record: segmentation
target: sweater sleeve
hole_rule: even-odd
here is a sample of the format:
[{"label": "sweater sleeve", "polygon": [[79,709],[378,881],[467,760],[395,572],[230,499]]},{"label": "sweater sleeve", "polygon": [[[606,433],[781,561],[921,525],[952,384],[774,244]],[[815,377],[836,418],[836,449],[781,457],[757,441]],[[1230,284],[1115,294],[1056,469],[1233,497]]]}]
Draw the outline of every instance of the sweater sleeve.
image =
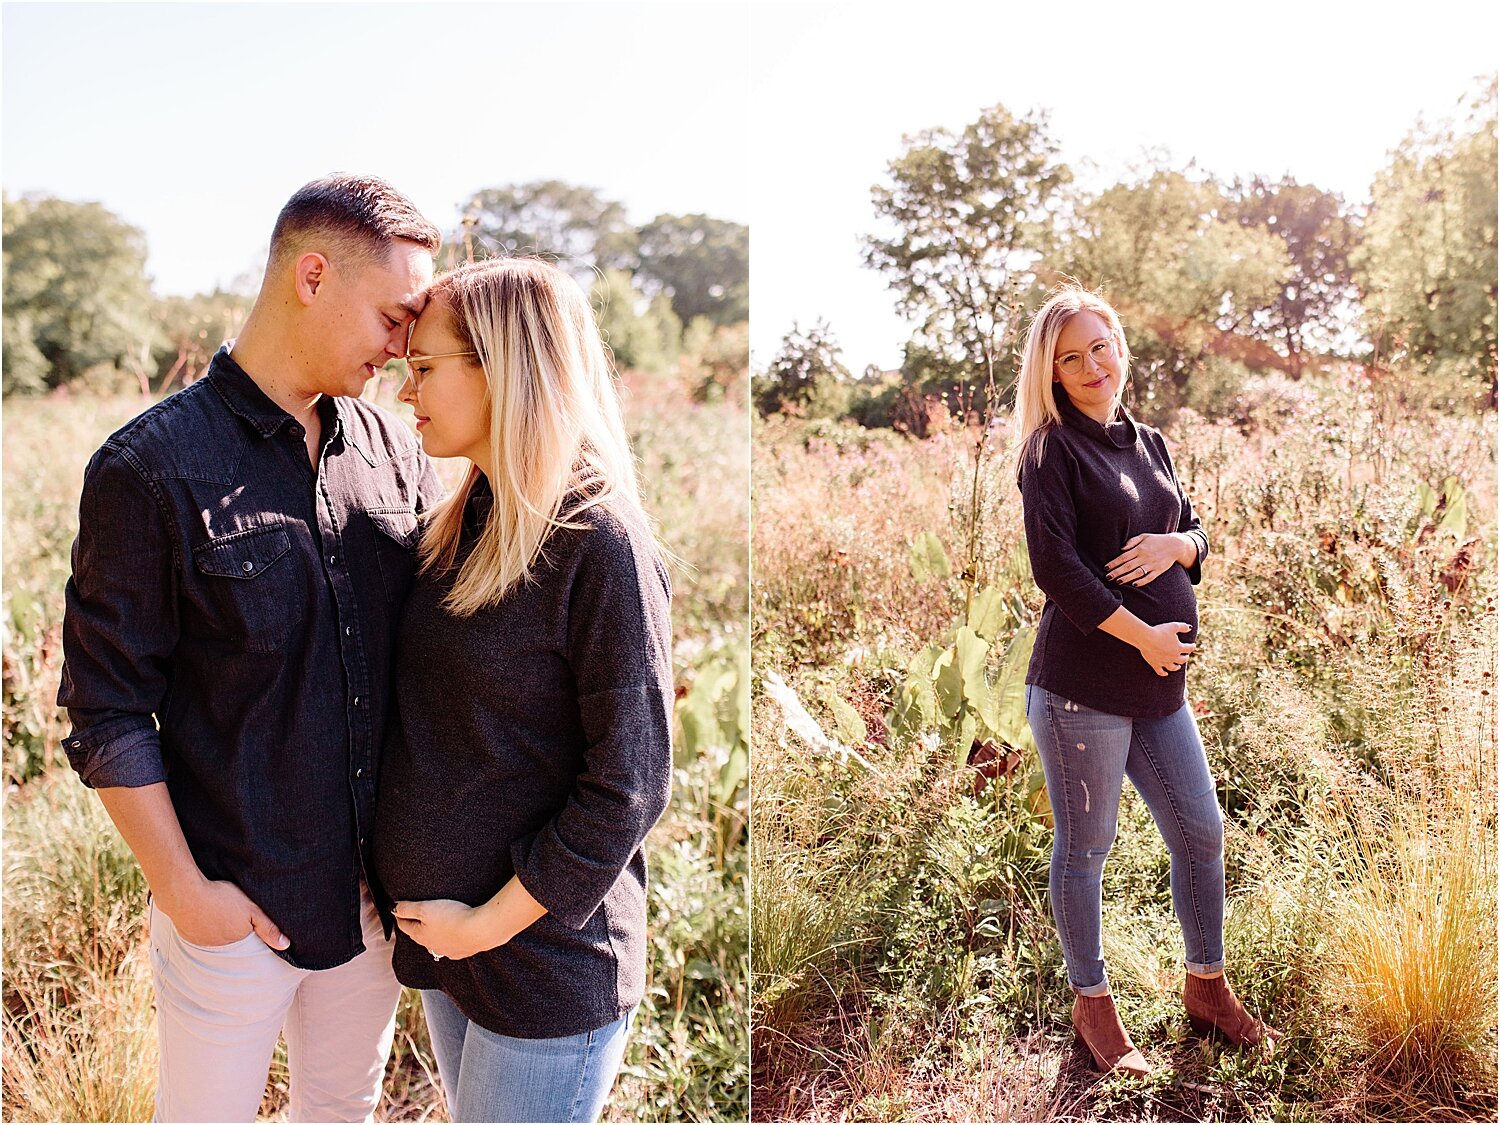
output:
[{"label": "sweater sleeve", "polygon": [[644,531],[603,512],[593,528],[585,532],[569,606],[568,657],[577,686],[579,714],[586,740],[585,763],[561,811],[538,831],[516,839],[511,848],[516,873],[532,897],[567,926],[580,929],[594,913],[668,805],[672,768],[671,733],[674,693],[671,659],[670,590],[666,572]]},{"label": "sweater sleeve", "polygon": [[1055,430],[1048,436],[1041,465],[1035,464],[1028,452],[1023,461],[1020,478],[1027,546],[1035,582],[1077,629],[1086,634],[1093,631],[1123,604],[1123,596],[1090,570],[1077,551],[1077,516],[1072,487],[1072,458]]}]

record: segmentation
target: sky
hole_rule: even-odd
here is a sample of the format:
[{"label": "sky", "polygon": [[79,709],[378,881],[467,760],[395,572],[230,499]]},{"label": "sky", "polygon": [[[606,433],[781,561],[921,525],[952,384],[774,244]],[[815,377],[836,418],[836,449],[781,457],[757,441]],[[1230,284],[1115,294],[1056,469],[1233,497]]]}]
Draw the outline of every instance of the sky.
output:
[{"label": "sky", "polygon": [[1367,199],[1374,174],[1423,113],[1432,121],[1450,114],[1479,73],[1493,73],[1500,58],[1500,5],[1438,0],[1397,7],[1270,2],[960,4],[756,5],[752,15],[752,364],[766,365],[793,324],[827,320],[852,371],[897,367],[911,330],[897,315],[883,276],[860,264],[860,236],[877,230],[869,191],[902,150],[901,136],[939,125],[958,131],[996,102],[1018,115],[1045,108],[1062,159],[1077,171],[1088,160],[1099,187],[1118,181],[1148,148],[1163,149],[1179,168],[1190,160],[1219,177],[1288,174],[1355,202]]},{"label": "sky", "polygon": [[192,294],[259,273],[277,211],[299,185],[333,171],[367,172],[388,179],[445,231],[455,228],[464,202],[481,188],[553,178],[589,186],[624,205],[637,225],[664,213],[701,213],[742,223],[748,221],[748,10],[744,4],[619,3],[5,4],[0,10],[4,134],[0,134],[0,182],[9,195],[36,192],[101,203],[146,234],[149,272],[158,294]]}]

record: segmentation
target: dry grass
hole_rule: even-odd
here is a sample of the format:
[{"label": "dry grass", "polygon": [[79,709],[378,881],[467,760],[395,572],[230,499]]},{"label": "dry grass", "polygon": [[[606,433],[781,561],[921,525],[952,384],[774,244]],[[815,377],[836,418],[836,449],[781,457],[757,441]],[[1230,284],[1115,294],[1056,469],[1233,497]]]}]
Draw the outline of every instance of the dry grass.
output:
[{"label": "dry grass", "polygon": [[[1019,797],[1020,777],[976,800],[934,741],[885,734],[912,653],[942,635],[964,598],[958,577],[913,579],[907,547],[929,531],[957,558],[968,451],[948,431],[925,443],[867,437],[840,423],[768,424],[758,431],[754,470],[756,667],[779,672],[829,731],[839,723],[834,696],[856,709],[875,736],[861,748],[873,775],[806,752],[763,700],[755,708],[756,918],[788,926],[785,937],[754,944],[757,993],[754,1066],[757,1119],[1373,1120],[1495,1119],[1496,1102],[1494,664],[1496,548],[1494,414],[1421,414],[1396,408],[1397,393],[1336,371],[1329,379],[1249,389],[1247,421],[1212,422],[1183,409],[1166,436],[1214,545],[1199,593],[1204,639],[1189,687],[1226,817],[1229,896],[1225,941],[1237,992],[1287,1034],[1275,1060],[1260,1060],[1192,1037],[1180,1012],[1180,940],[1166,887],[1166,850],[1128,787],[1105,884],[1106,950],[1125,1020],[1162,1075],[1143,1085],[1095,1077],[1069,1046],[1065,985],[1044,892],[1047,831]],[[1022,538],[1015,492],[997,486],[981,532],[988,559],[1010,558]],[[1450,474],[1461,481],[1468,516],[1462,527],[1421,517],[1421,485],[1438,488]],[[1033,619],[1042,599],[1029,581],[1014,589]]]}]

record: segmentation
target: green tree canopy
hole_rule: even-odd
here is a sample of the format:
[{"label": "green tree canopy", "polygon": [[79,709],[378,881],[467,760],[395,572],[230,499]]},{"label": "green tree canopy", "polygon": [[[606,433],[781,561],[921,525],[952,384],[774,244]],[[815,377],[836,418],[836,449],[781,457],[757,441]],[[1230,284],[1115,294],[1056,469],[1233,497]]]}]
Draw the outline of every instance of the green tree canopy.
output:
[{"label": "green tree canopy", "polygon": [[1368,334],[1382,359],[1444,360],[1463,365],[1479,378],[1493,378],[1496,351],[1497,203],[1496,81],[1492,75],[1474,94],[1466,121],[1427,127],[1419,122],[1392,154],[1389,165],[1376,176],[1356,267],[1362,288]]},{"label": "green tree canopy", "polygon": [[37,392],[69,383],[97,364],[136,370],[156,339],[152,293],[144,272],[146,251],[143,234],[97,203],[81,203],[32,194],[16,200],[3,199],[4,316],[3,331],[4,394]]},{"label": "green tree canopy", "polygon": [[203,373],[213,355],[223,343],[236,336],[253,303],[253,297],[216,288],[213,292],[186,297],[174,296],[163,298],[156,302],[154,315],[160,327],[160,343],[156,352],[156,393],[160,393],[180,380],[185,386]]},{"label": "green tree canopy", "polygon": [[1284,177],[1274,182],[1258,176],[1236,181],[1227,189],[1228,211],[1244,228],[1270,232],[1284,244],[1292,271],[1267,305],[1254,308],[1241,330],[1276,345],[1293,375],[1301,375],[1308,351],[1332,351],[1356,315],[1357,292],[1349,259],[1359,235],[1341,196]]},{"label": "green tree canopy", "polygon": [[808,404],[819,392],[849,381],[852,376],[841,360],[842,350],[827,323],[820,319],[804,332],[796,321],[782,340],[779,350],[765,371],[754,378],[753,393],[756,405],[763,415],[789,409],[793,412],[804,413]]},{"label": "green tree canopy", "polygon": [[904,153],[886,167],[890,183],[871,188],[875,211],[893,233],[865,238],[865,264],[886,274],[900,313],[920,323],[920,341],[929,351],[955,365],[949,377],[983,380],[992,366],[1002,383],[1009,381],[1011,342],[1021,312],[1032,302],[1033,266],[1054,249],[1054,213],[1072,173],[1054,157],[1059,149],[1047,131],[1045,112],[1019,118],[996,104],[957,134],[941,127],[903,138]]},{"label": "green tree canopy", "polygon": [[1267,365],[1267,356],[1256,357],[1252,340],[1235,335],[1251,323],[1255,311],[1271,306],[1293,271],[1283,242],[1266,230],[1239,224],[1220,186],[1210,178],[1195,179],[1182,172],[1154,169],[1137,181],[1118,184],[1079,204],[1067,252],[1058,259],[1087,286],[1101,288],[1125,321],[1137,379],[1145,384],[1148,398],[1164,390],[1175,399],[1207,355],[1224,355],[1245,363]]},{"label": "green tree canopy", "polygon": [[683,327],[664,293],[647,299],[635,286],[628,271],[610,268],[596,279],[592,291],[592,298],[601,334],[612,354],[617,368],[656,372],[663,372],[676,362],[680,355]]},{"label": "green tree canopy", "polygon": [[636,231],[627,220],[623,204],[603,199],[594,189],[550,180],[484,189],[476,193],[467,211],[466,230],[454,239],[461,246],[469,238],[475,260],[485,257],[536,254],[557,262],[587,287],[593,280],[593,270],[633,269],[636,263]]},{"label": "green tree canopy", "polygon": [[749,319],[749,243],[747,226],[696,214],[686,215],[663,214],[639,229],[637,278],[647,290],[658,289],[669,296],[674,311],[685,324],[702,315],[716,325],[728,325]]}]

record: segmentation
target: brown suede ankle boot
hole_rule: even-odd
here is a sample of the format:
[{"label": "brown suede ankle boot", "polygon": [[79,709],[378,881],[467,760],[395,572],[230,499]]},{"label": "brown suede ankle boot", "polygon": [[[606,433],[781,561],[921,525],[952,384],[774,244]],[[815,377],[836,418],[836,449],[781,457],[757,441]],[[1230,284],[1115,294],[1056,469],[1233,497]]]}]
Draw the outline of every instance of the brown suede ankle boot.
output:
[{"label": "brown suede ankle boot", "polygon": [[1073,1025],[1080,1039],[1091,1053],[1097,1069],[1106,1072],[1116,1068],[1141,1078],[1151,1073],[1150,1065],[1135,1047],[1119,1017],[1110,994],[1095,997],[1076,995],[1072,1013]]},{"label": "brown suede ankle boot", "polygon": [[1268,1055],[1274,1052],[1275,1041],[1281,1034],[1262,1021],[1250,1016],[1233,992],[1223,974],[1206,979],[1188,972],[1182,997],[1192,1027],[1200,1034],[1218,1033],[1235,1046],[1261,1047]]}]

